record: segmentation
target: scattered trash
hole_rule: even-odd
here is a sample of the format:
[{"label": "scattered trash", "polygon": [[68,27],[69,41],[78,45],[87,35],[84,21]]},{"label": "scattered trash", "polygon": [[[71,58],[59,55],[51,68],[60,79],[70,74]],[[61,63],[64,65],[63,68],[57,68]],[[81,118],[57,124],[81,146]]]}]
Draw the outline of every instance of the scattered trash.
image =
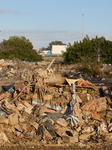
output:
[{"label": "scattered trash", "polygon": [[[90,142],[97,143],[105,141],[112,141],[112,103],[111,84],[107,86],[104,90],[100,87],[97,87],[91,82],[82,78],[81,73],[77,73],[75,76],[72,71],[68,74],[66,67],[60,68],[60,73],[56,72],[56,69],[51,69],[54,59],[50,64],[44,63],[38,63],[38,65],[34,63],[25,62],[21,62],[21,65],[25,65],[24,69],[19,66],[11,64],[6,65],[5,71],[1,67],[1,76],[2,80],[6,80],[5,82],[1,81],[0,106],[0,125],[1,129],[0,136],[0,143],[9,143],[16,144],[14,143],[22,144],[26,142],[30,141],[35,143],[40,141],[46,144],[73,144],[78,143],[82,147],[86,147],[85,143]],[[101,80],[103,81],[107,80],[102,78]],[[77,77],[73,79],[74,76]],[[31,147],[34,148],[34,146]]]}]

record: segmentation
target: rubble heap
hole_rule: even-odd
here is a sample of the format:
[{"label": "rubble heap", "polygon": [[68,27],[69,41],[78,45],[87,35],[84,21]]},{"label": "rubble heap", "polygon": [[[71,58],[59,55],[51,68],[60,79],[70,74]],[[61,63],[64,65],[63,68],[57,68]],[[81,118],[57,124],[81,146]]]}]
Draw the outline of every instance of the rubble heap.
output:
[{"label": "rubble heap", "polygon": [[88,81],[81,78],[77,79],[68,79],[59,75],[54,74],[53,70],[49,69],[43,70],[36,69],[27,73],[29,74],[25,76],[21,75],[21,78],[24,78],[24,85],[22,89],[14,89],[14,84],[10,85],[8,90],[0,94],[0,143],[14,143],[12,144],[21,143],[28,142],[28,141],[37,143],[41,142],[45,144],[61,144],[66,143],[73,144],[77,143],[94,142],[99,143],[101,142],[112,141],[112,104],[110,95],[103,93],[105,94],[101,97],[99,90],[95,85]]}]

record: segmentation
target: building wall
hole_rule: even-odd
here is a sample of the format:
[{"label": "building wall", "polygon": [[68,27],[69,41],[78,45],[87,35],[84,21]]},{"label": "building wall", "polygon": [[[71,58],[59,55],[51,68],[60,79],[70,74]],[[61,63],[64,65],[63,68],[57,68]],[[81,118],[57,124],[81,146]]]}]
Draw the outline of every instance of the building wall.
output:
[{"label": "building wall", "polygon": [[67,46],[68,45],[52,45],[52,54],[62,54],[61,50],[62,51],[64,51],[65,53]]}]

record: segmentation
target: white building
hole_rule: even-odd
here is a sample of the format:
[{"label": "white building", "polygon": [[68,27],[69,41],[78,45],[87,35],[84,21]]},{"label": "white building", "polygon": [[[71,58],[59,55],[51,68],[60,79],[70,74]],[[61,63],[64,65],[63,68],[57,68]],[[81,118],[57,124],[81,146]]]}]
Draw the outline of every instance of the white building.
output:
[{"label": "white building", "polygon": [[65,53],[67,46],[68,45],[52,45],[52,54],[56,54],[59,55],[57,54],[62,55],[62,51],[64,51]]}]

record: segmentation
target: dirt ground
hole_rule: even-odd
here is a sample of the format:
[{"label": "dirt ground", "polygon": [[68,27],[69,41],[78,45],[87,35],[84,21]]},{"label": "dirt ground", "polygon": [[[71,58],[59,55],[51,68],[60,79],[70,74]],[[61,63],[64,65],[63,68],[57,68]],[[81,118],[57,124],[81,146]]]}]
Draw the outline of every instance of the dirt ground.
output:
[{"label": "dirt ground", "polygon": [[77,145],[79,144],[74,145],[70,145],[66,144],[59,145],[55,144],[57,145],[48,144],[50,145],[44,144],[45,145],[41,144],[38,144],[38,145],[31,143],[27,144],[29,143],[26,144],[18,145],[20,144],[11,145],[13,144],[9,145],[11,144],[6,145],[2,145],[0,146],[0,150],[12,150],[10,149],[17,150],[32,150],[30,149],[39,150],[87,150],[85,149],[90,150],[112,150],[112,143],[101,143],[95,144],[97,143],[91,143],[86,145],[86,143],[84,147]]},{"label": "dirt ground", "polygon": [[64,59],[63,60],[62,56],[53,57],[53,55],[46,55],[48,56],[44,55],[43,58],[45,61],[52,61],[55,57],[55,59],[58,63],[58,61],[63,61]]}]

